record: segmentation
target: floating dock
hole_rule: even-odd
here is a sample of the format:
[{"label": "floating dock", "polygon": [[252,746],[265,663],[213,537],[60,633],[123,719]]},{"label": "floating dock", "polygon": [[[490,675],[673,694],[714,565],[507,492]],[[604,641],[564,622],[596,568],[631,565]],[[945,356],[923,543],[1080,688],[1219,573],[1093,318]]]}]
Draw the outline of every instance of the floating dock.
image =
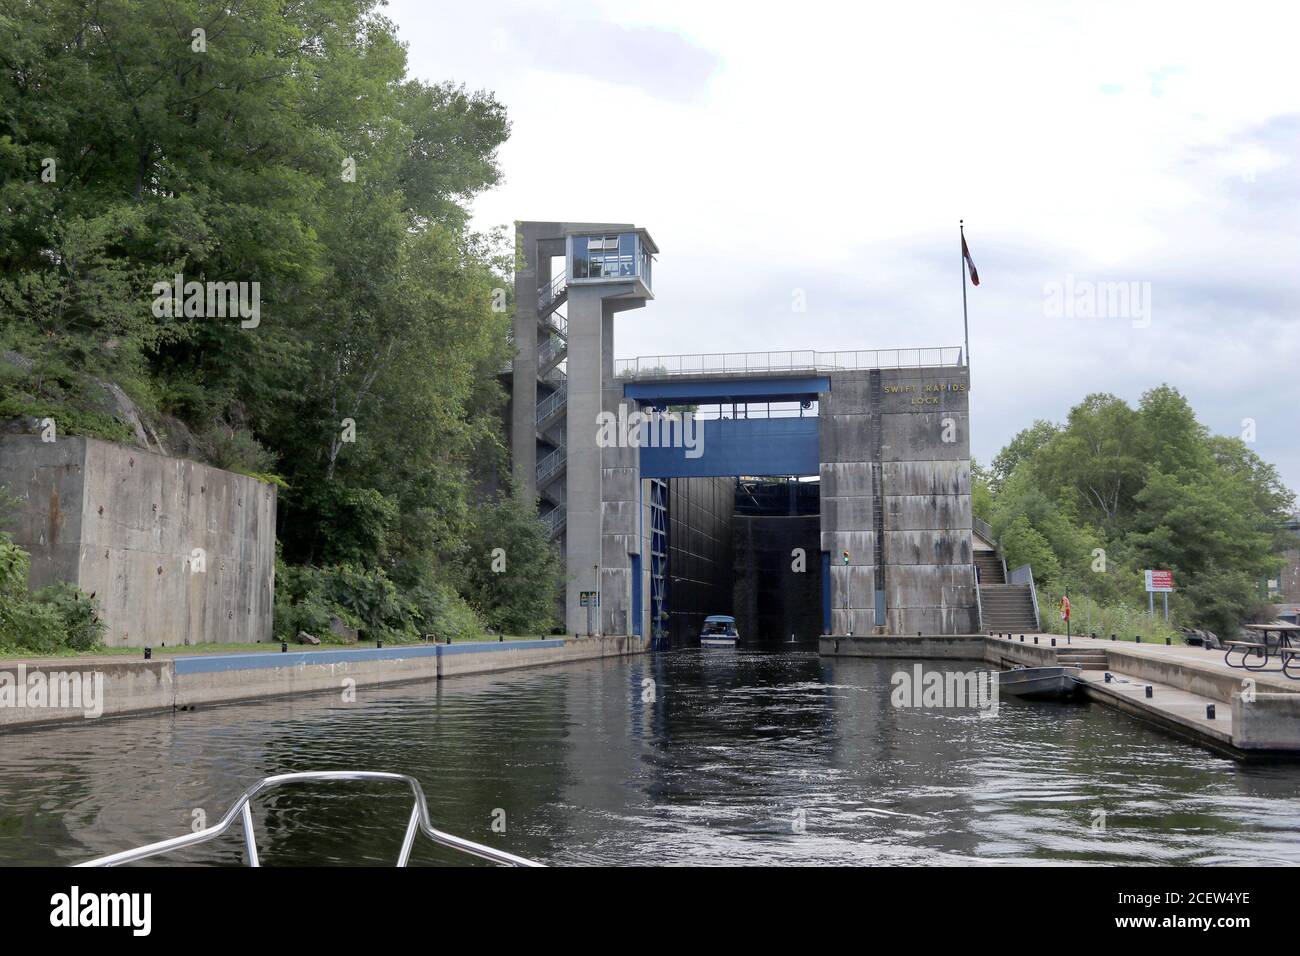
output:
[{"label": "floating dock", "polygon": [[[1225,664],[1223,649],[1148,644],[1046,634],[867,636],[822,636],[819,647],[822,656],[982,661],[1000,670],[1020,666],[1079,666],[1089,700],[1110,706],[1197,743],[1238,758],[1282,757],[1300,758],[1300,680],[1291,680],[1277,671],[1250,671]],[[1280,666],[1270,659],[1269,667]]]}]

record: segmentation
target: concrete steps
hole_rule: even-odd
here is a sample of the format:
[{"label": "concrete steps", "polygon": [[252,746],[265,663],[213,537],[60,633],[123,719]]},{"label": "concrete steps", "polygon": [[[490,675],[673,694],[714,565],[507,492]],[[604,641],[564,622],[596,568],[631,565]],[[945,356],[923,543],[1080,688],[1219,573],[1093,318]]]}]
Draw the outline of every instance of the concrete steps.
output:
[{"label": "concrete steps", "polygon": [[1058,636],[1057,661],[1064,666],[1076,666],[1086,670],[1098,670],[1105,671],[1108,667],[1108,659],[1105,651],[1060,646],[1063,639]]},{"label": "concrete steps", "polygon": [[1037,629],[1030,585],[980,584],[980,595],[983,612],[983,630],[998,633],[1034,633]]},{"label": "concrete steps", "polygon": [[978,573],[978,578],[981,585],[1006,584],[1002,561],[994,551],[974,551],[974,558]]}]

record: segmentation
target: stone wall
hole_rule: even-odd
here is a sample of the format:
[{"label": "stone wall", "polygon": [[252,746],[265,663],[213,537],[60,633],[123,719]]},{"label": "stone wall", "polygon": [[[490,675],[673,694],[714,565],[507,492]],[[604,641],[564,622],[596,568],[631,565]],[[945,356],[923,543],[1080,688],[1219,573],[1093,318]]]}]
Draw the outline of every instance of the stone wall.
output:
[{"label": "stone wall", "polygon": [[105,642],[108,646],[155,646],[207,642],[252,643],[271,639],[277,495],[275,487],[245,476],[96,439],[66,438],[47,444],[37,436],[0,437],[0,483],[19,504],[9,524],[16,541],[32,554],[31,587],[36,588],[58,581],[71,581],[96,597],[108,627]]}]

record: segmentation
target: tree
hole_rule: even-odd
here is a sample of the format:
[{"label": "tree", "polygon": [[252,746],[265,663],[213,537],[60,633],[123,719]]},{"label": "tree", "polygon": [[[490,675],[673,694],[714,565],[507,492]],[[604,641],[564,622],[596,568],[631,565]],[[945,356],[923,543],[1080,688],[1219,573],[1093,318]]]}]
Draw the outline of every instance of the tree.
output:
[{"label": "tree", "polygon": [[[0,350],[18,353],[19,363],[0,362],[0,413],[56,416],[62,431],[123,439],[122,429],[90,399],[102,379],[122,386],[171,449],[239,472],[272,473],[282,481],[279,530],[287,562],[346,566],[418,590],[426,606],[461,609],[445,592],[473,525],[470,476],[480,462],[500,459],[497,414],[505,399],[495,377],[505,353],[506,315],[492,311],[493,290],[510,286],[500,237],[472,233],[467,203],[500,180],[497,150],[510,132],[504,110],[490,94],[407,77],[405,52],[379,0],[247,0],[233,5],[204,0],[20,0],[0,13],[0,339]],[[168,294],[179,274],[184,281],[256,284],[259,313],[255,323],[172,310]]]},{"label": "tree", "polygon": [[554,621],[556,601],[562,581],[561,561],[532,505],[516,496],[499,496],[495,501],[477,509],[473,529],[468,539],[464,557],[466,595],[471,604],[478,608],[492,627],[502,633],[522,634],[549,630]]}]

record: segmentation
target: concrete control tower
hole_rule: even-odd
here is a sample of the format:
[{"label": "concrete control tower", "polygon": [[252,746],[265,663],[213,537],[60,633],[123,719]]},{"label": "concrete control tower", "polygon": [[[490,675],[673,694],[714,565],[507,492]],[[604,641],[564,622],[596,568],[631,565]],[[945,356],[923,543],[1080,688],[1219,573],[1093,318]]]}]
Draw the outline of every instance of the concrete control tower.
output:
[{"label": "concrete control tower", "polygon": [[588,610],[580,604],[580,593],[595,591],[602,596],[595,632],[625,634],[640,629],[631,619],[633,586],[640,587],[640,487],[635,448],[600,448],[595,439],[600,411],[617,412],[624,396],[614,377],[613,324],[616,313],[642,307],[652,298],[652,266],[658,249],[646,230],[629,224],[597,223],[520,222],[516,224],[518,266],[515,279],[514,358],[512,372],[511,447],[514,476],[519,490],[539,499],[539,508],[561,550],[566,566],[566,630],[570,633],[588,632]]}]

